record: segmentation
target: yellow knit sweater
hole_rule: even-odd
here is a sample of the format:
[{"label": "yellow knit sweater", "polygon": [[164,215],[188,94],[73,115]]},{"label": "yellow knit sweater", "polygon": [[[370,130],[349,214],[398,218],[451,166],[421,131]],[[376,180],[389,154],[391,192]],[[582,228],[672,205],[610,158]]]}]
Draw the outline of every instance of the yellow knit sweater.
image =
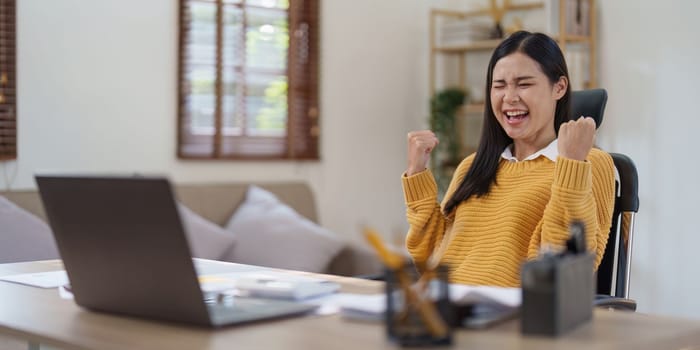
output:
[{"label": "yellow knit sweater", "polygon": [[[520,267],[525,260],[535,258],[541,246],[562,247],[568,238],[569,223],[576,218],[585,222],[587,247],[596,254],[595,267],[599,266],[607,241],[614,203],[614,167],[611,157],[603,151],[592,149],[586,161],[579,161],[558,157],[556,163],[542,156],[532,160],[516,162],[501,159],[497,173],[496,181],[489,194],[481,197],[472,197],[458,205],[455,211],[446,219],[437,200],[437,186],[430,170],[402,178],[407,211],[407,217],[410,227],[406,240],[407,247],[415,262],[425,262],[435,250],[443,263],[450,267],[450,282],[478,285],[520,287]],[[474,154],[462,161],[456,170],[445,197],[449,198],[461,182],[472,163]]]}]

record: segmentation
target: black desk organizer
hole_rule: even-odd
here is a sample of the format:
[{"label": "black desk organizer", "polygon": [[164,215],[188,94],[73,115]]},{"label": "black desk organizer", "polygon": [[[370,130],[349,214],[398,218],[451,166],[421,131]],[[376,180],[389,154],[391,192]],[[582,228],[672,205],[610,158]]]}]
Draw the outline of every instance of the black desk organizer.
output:
[{"label": "black desk organizer", "polygon": [[558,336],[584,323],[591,321],[595,292],[594,269],[594,258],[592,254],[586,251],[584,227],[582,222],[574,222],[571,226],[571,237],[567,242],[567,250],[559,254],[549,254],[524,264],[521,272],[522,284],[522,298],[521,329],[524,334]]}]

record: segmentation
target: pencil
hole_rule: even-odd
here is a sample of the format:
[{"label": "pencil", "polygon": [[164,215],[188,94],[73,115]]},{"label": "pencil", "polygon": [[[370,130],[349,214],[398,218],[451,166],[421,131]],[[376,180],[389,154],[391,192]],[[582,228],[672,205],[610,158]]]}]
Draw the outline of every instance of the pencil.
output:
[{"label": "pencil", "polygon": [[420,297],[410,285],[410,279],[403,267],[403,258],[388,250],[378,234],[370,228],[366,228],[364,231],[366,238],[375,249],[383,263],[388,267],[394,271],[398,282],[406,298],[407,303],[406,308],[410,305],[414,305],[425,322],[429,332],[435,337],[443,337],[447,335],[448,329],[444,321],[438,313],[431,301]]}]

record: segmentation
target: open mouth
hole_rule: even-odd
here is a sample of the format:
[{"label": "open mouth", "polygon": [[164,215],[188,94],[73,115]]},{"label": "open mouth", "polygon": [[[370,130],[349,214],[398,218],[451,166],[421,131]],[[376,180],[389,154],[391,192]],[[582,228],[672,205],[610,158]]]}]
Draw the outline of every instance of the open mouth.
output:
[{"label": "open mouth", "polygon": [[508,121],[514,122],[519,121],[525,118],[529,115],[529,111],[507,111],[506,110],[505,115]]}]

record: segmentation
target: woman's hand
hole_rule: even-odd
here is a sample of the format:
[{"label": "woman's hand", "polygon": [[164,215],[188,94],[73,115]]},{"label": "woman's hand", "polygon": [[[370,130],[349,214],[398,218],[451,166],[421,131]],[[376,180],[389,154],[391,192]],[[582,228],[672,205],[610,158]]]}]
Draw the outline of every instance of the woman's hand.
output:
[{"label": "woman's hand", "polygon": [[572,120],[562,124],[560,127],[558,135],[558,147],[559,155],[563,157],[575,160],[584,161],[593,146],[595,138],[596,126],[595,121],[590,117],[583,117],[576,120]]},{"label": "woman's hand", "polygon": [[408,142],[408,168],[406,172],[407,177],[413,175],[426,169],[430,158],[431,151],[438,145],[439,141],[433,132],[429,130],[424,130],[420,131],[415,131],[409,132],[407,136]]}]

